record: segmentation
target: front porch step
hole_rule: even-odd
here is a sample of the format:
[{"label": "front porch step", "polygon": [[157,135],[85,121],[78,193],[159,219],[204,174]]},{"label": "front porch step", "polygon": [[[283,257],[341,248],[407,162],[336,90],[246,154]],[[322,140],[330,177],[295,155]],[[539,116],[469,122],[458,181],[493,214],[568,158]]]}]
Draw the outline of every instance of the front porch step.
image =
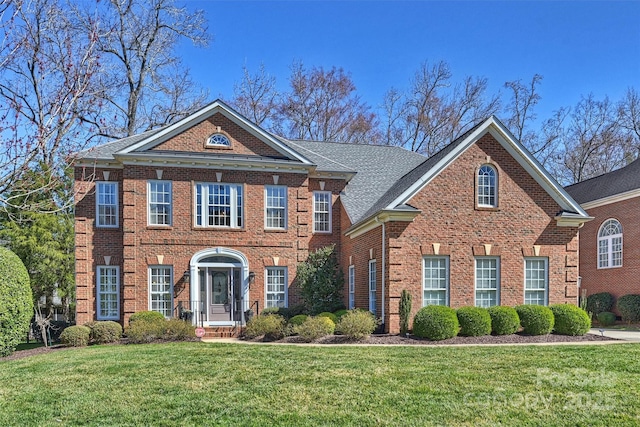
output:
[{"label": "front porch step", "polygon": [[203,338],[211,339],[220,338],[235,338],[240,337],[243,331],[243,327],[239,326],[217,326],[213,327],[204,327],[205,331],[205,335]]}]

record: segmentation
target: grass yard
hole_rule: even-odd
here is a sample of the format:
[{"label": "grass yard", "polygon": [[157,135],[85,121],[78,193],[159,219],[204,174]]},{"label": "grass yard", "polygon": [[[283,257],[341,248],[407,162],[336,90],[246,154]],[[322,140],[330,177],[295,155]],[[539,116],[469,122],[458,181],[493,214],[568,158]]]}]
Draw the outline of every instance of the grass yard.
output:
[{"label": "grass yard", "polygon": [[355,426],[498,425],[640,425],[640,344],[569,346],[432,347],[313,347],[193,343],[90,347],[77,350],[65,350],[13,361],[0,362],[0,426],[122,426],[226,425],[241,426]]}]

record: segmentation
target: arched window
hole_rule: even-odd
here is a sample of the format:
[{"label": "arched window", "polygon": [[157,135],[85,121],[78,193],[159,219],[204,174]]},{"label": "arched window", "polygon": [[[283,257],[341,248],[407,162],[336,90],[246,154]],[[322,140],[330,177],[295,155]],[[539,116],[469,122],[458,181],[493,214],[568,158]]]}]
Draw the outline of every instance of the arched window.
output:
[{"label": "arched window", "polygon": [[497,172],[493,166],[486,164],[478,169],[477,184],[477,203],[479,207],[497,207]]},{"label": "arched window", "polygon": [[618,267],[622,266],[622,227],[619,221],[615,219],[608,219],[601,225],[598,235],[598,268],[603,268]]},{"label": "arched window", "polygon": [[220,133],[216,133],[209,137],[207,141],[207,146],[215,146],[230,147],[230,141],[225,135]]}]

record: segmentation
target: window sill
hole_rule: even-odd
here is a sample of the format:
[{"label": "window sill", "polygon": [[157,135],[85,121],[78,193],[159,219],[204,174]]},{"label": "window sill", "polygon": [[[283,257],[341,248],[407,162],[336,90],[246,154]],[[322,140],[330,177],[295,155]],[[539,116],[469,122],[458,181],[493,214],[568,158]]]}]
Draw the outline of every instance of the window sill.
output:
[{"label": "window sill", "polygon": [[476,205],[475,210],[480,211],[484,211],[495,212],[500,211],[500,209],[499,207],[481,206],[477,206]]},{"label": "window sill", "polygon": [[151,230],[173,230],[173,226],[169,225],[148,225],[146,228],[146,229]]},{"label": "window sill", "polygon": [[622,268],[623,266],[624,265],[619,265],[617,266],[611,266],[601,267],[599,266],[598,265],[597,270],[605,270],[618,268]]},{"label": "window sill", "polygon": [[286,233],[289,231],[286,229],[264,229],[264,232],[267,233]]},{"label": "window sill", "polygon": [[202,226],[194,226],[193,225],[192,230],[197,231],[215,231],[236,232],[242,232],[247,231],[243,228],[220,227],[212,226],[208,227]]}]

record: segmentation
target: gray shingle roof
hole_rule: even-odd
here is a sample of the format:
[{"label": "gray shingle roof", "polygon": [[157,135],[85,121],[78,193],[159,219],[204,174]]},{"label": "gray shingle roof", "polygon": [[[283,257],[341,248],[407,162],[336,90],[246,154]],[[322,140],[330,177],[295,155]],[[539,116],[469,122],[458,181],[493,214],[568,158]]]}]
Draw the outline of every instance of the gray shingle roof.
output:
[{"label": "gray shingle roof", "polygon": [[577,183],[564,188],[577,202],[581,204],[630,191],[640,189],[640,159],[636,160],[623,168]]},{"label": "gray shingle roof", "polygon": [[300,152],[316,164],[318,171],[348,171],[357,173],[349,182],[341,198],[342,202],[353,224],[363,220],[373,205],[377,205],[378,200],[389,191],[399,179],[424,162],[426,157],[416,153],[408,151],[400,147],[311,141],[285,141],[293,149]]},{"label": "gray shingle roof", "polygon": [[139,142],[144,139],[153,135],[162,130],[164,128],[160,128],[151,130],[135,135],[116,140],[81,151],[75,154],[78,159],[114,160],[114,156],[112,155],[126,148]]}]

